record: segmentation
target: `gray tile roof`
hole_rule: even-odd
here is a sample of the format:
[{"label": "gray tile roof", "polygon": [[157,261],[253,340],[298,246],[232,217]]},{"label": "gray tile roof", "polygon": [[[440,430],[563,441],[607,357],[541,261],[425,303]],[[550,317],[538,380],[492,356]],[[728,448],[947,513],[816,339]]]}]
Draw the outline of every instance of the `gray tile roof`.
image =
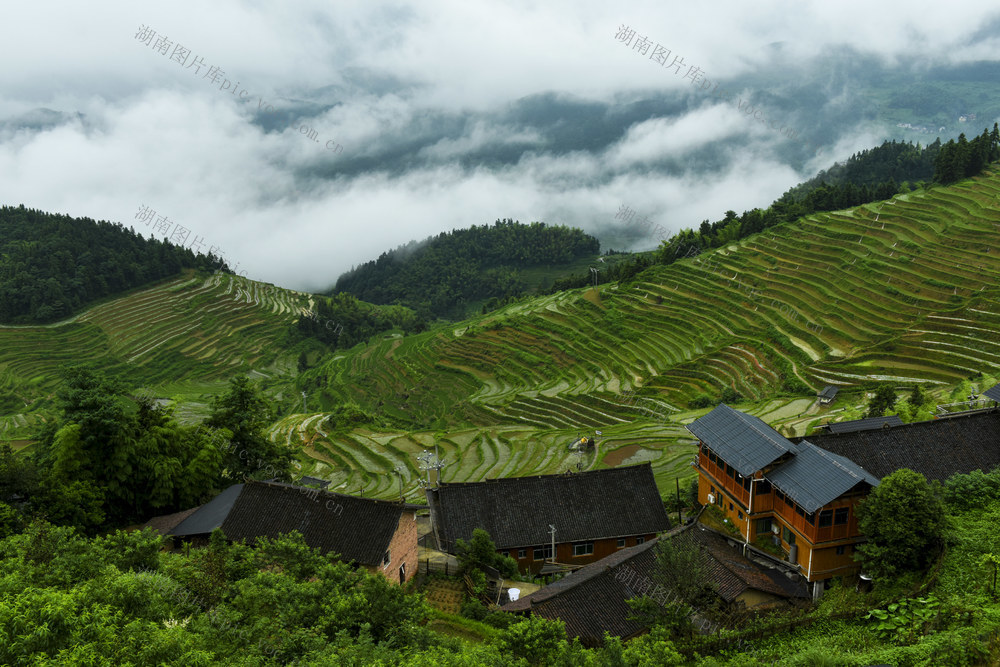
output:
[{"label": "gray tile roof", "polygon": [[602,539],[658,533],[671,527],[649,463],[636,465],[578,473],[495,479],[478,482],[444,483],[436,490],[427,490],[442,549],[452,551],[456,539],[470,540],[475,528],[485,529],[499,549],[549,544],[549,524],[556,525],[556,543]]},{"label": "gray tile roof", "polygon": [[710,412],[687,426],[688,430],[731,465],[741,474],[745,476],[753,474],[787,453],[796,451],[794,444],[758,418],[735,410],[724,404],[721,404]]},{"label": "gray tile roof", "polygon": [[614,636],[630,637],[642,631],[645,627],[625,601],[646,594],[659,602],[674,605],[674,596],[660,588],[659,564],[656,557],[658,544],[665,540],[689,545],[695,548],[716,593],[726,602],[731,602],[744,592],[751,589],[761,591],[780,599],[801,600],[809,598],[809,592],[804,580],[793,581],[777,570],[745,557],[731,544],[735,541],[695,523],[637,546],[623,549],[584,567],[527,596],[503,605],[502,610],[512,612],[524,612],[565,622],[568,637],[578,637],[587,646],[602,645],[605,630]]},{"label": "gray tile roof", "polygon": [[151,528],[157,531],[161,535],[166,535],[183,521],[196,512],[202,506],[197,506],[183,511],[166,515],[162,515],[151,518],[146,523],[142,525],[142,528]]},{"label": "gray tile roof", "polygon": [[880,479],[901,468],[908,468],[925,475],[928,480],[944,480],[956,473],[968,473],[976,469],[988,471],[1000,465],[1000,410],[990,409],[949,416],[943,415],[931,420],[906,424],[897,427],[840,434],[809,435],[809,441],[830,452],[846,457]]},{"label": "gray tile roof", "polygon": [[187,536],[209,534],[216,528],[220,527],[232,508],[243,488],[244,484],[236,484],[227,488],[209,502],[203,505],[193,514],[169,531],[168,535]]},{"label": "gray tile roof", "polygon": [[856,420],[833,423],[827,425],[831,433],[846,433],[890,427],[898,426],[902,426],[904,423],[898,415],[889,415],[891,416],[874,417]]},{"label": "gray tile roof", "polygon": [[839,391],[838,387],[830,385],[831,386],[825,386],[824,389],[817,395],[821,398],[832,400],[834,399]]},{"label": "gray tile roof", "polygon": [[318,486],[322,489],[327,489],[331,483],[331,481],[309,476],[304,476],[299,479],[298,484],[301,486]]},{"label": "gray tile roof", "polygon": [[987,397],[995,401],[1000,402],[1000,384],[998,384],[991,388],[984,391],[983,394]]},{"label": "gray tile roof", "polygon": [[842,495],[860,483],[866,483],[874,487],[879,484],[879,480],[849,459],[824,450],[804,440],[798,446],[796,455],[767,474],[766,478],[807,512],[813,512]]},{"label": "gray tile roof", "polygon": [[413,512],[414,506],[398,502],[362,498],[280,483],[250,482],[240,495],[221,527],[227,538],[234,541],[245,540],[250,544],[260,537],[273,538],[296,529],[302,534],[306,544],[325,553],[334,552],[344,561],[353,561],[366,565],[379,565],[395,533],[404,512]]}]

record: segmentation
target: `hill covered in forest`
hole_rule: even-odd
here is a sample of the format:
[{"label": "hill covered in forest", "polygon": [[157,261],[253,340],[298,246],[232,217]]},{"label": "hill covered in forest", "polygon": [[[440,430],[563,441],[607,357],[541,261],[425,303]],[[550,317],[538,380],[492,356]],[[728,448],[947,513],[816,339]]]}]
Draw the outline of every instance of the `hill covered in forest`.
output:
[{"label": "hill covered in forest", "polygon": [[366,301],[378,304],[398,303],[411,307],[425,317],[435,316],[459,319],[467,315],[471,307],[489,298],[502,299],[521,296],[536,287],[526,277],[523,270],[535,267],[570,267],[576,260],[593,257],[599,253],[600,243],[596,238],[574,228],[547,225],[540,222],[524,224],[506,218],[492,224],[455,230],[409,243],[349,271],[338,279],[333,292],[345,292]]},{"label": "hill covered in forest", "polygon": [[64,318],[97,301],[180,273],[185,268],[227,268],[222,260],[152,237],[146,238],[121,224],[43,212],[21,206],[16,207],[0,206],[0,323],[44,323]]}]

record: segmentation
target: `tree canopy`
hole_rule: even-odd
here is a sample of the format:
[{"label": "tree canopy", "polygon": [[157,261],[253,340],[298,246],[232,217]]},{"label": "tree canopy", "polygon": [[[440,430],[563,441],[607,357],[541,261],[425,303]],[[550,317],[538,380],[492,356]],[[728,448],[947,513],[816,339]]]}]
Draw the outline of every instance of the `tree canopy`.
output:
[{"label": "tree canopy", "polygon": [[51,520],[81,526],[96,525],[101,521],[93,511],[88,518],[66,514],[74,505],[46,502],[45,487],[71,489],[99,503],[104,518],[113,525],[146,519],[155,512],[167,513],[200,504],[219,486],[222,450],[210,442],[206,434],[192,427],[182,426],[148,398],[131,399],[121,383],[108,379],[98,371],[74,367],[66,372],[64,385],[58,393],[61,417],[50,440],[43,442],[38,455],[46,480],[35,493],[37,503]]},{"label": "tree canopy", "polygon": [[222,463],[223,477],[231,483],[255,479],[276,478],[290,482],[292,454],[289,449],[269,439],[265,431],[273,419],[272,410],[257,384],[245,376],[237,376],[231,380],[229,388],[225,395],[215,398],[212,411],[204,425],[214,429],[225,429],[230,435],[228,444],[223,448]]},{"label": "tree canopy", "polygon": [[883,384],[878,386],[873,396],[869,402],[866,417],[870,418],[883,416],[896,405],[897,399],[894,388],[891,385]]},{"label": "tree canopy", "polygon": [[884,478],[858,506],[858,524],[861,531],[868,539],[857,547],[856,553],[865,570],[881,580],[891,578],[901,573],[924,569],[937,555],[946,525],[945,508],[939,488],[931,486],[922,474],[903,468]]}]

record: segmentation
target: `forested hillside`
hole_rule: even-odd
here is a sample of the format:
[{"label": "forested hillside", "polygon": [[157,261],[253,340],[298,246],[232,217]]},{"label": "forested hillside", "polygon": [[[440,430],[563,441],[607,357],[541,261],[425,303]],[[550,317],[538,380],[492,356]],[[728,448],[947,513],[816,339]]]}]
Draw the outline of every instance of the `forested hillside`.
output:
[{"label": "forested hillside", "polygon": [[92,302],[180,273],[183,268],[218,268],[225,265],[220,260],[195,254],[190,250],[153,238],[147,239],[121,224],[49,213],[22,207],[0,207],[0,323],[45,323],[69,316]]},{"label": "forested hillside", "polygon": [[365,263],[340,277],[333,292],[346,292],[366,301],[378,304],[399,303],[415,309],[424,316],[432,315],[453,318],[463,317],[475,302],[493,297],[504,298],[524,294],[529,287],[519,270],[535,266],[567,264],[582,257],[597,255],[600,245],[597,239],[577,229],[535,222],[528,225],[507,219],[496,221],[493,226],[485,225],[447,232],[384,253],[376,260]]}]

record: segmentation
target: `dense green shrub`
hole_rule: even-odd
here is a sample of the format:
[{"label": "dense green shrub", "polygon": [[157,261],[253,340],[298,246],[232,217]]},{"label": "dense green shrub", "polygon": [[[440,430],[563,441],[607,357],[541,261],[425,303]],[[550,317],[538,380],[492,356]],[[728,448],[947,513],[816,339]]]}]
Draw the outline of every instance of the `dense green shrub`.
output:
[{"label": "dense green shrub", "polygon": [[483,621],[489,613],[487,607],[481,603],[478,599],[473,598],[469,598],[461,605],[460,614],[464,617],[479,621]]},{"label": "dense green shrub", "polygon": [[715,400],[709,395],[702,393],[697,396],[688,403],[688,407],[692,409],[699,409],[713,406],[715,404]]},{"label": "dense green shrub", "polygon": [[950,506],[955,509],[964,511],[984,507],[992,501],[1000,499],[1000,468],[995,468],[987,474],[980,470],[975,470],[967,474],[955,474],[948,478],[944,484],[943,491],[944,500]]}]

